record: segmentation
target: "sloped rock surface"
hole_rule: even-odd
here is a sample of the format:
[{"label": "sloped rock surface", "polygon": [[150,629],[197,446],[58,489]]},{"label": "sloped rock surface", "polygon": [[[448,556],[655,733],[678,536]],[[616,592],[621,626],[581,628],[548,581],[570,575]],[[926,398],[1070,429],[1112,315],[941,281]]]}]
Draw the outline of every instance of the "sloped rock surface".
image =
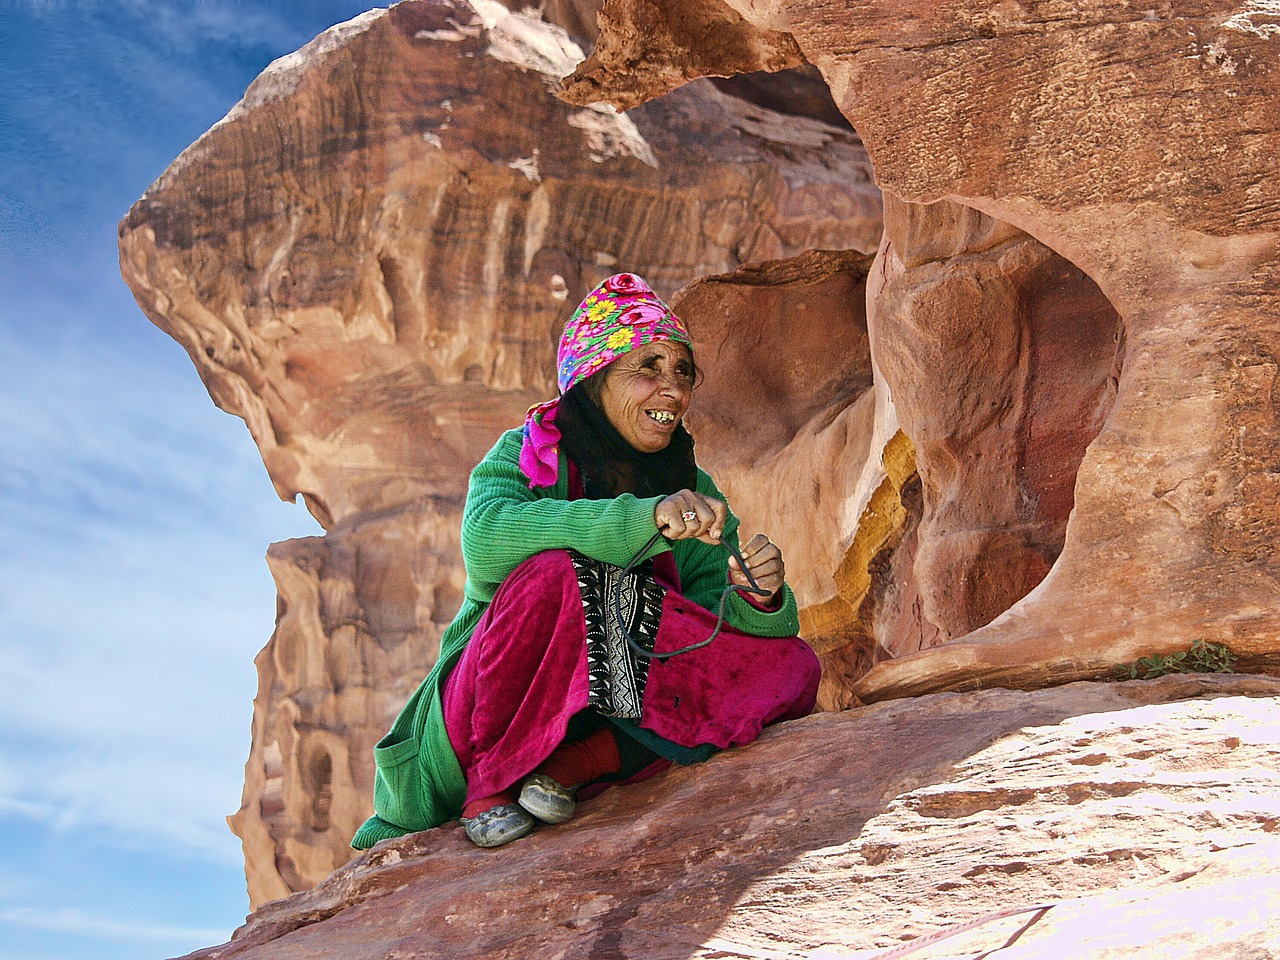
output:
[{"label": "sloped rock surface", "polygon": [[[642,273],[666,296],[700,275],[729,273],[745,262],[794,257],[813,247],[873,251],[880,237],[880,199],[865,151],[850,127],[786,115],[724,93],[706,81],[622,117],[608,108],[575,108],[553,96],[558,80],[583,54],[566,34],[528,14],[511,15],[491,1],[411,0],[340,25],[265,71],[230,115],[184,153],[120,224],[121,270],[147,315],[184,345],[218,406],[246,420],[281,497],[302,496],[327,535],[271,548],[269,562],[281,596],[276,634],[258,659],[260,682],[243,807],[231,820],[245,844],[251,902],[258,903],[313,885],[352,855],[346,843],[370,809],[373,745],[437,655],[439,635],[459,605],[463,575],[456,530],[468,473],[504,429],[520,424],[527,406],[553,395],[554,340],[572,308],[600,279],[622,268]],[[572,23],[585,20],[590,4],[554,5]],[[707,383],[707,397],[742,386],[728,377]]]},{"label": "sloped rock surface", "polygon": [[[1280,860],[1280,681],[1265,678],[1183,676],[1119,684],[1078,683],[1030,694],[1004,690],[936,695],[819,715],[771,729],[755,744],[587,802],[574,820],[492,852],[472,847],[455,825],[380,844],[314,890],[260,908],[230,944],[193,954],[192,958],[450,957],[773,958],[859,957],[977,919],[981,925],[912,954],[921,957],[1059,957],[1280,956]],[[1001,917],[1000,912],[1047,905],[1048,909]]]},{"label": "sloped rock surface", "polygon": [[[921,456],[922,506],[912,559],[899,565],[920,585],[923,617],[946,643],[877,664],[851,691],[864,700],[992,684],[1031,687],[1104,674],[1115,662],[1182,649],[1199,639],[1228,644],[1254,669],[1274,669],[1280,659],[1280,608],[1274,603],[1280,511],[1276,385],[1280,351],[1274,304],[1280,285],[1280,191],[1272,174],[1280,143],[1277,15],[1273,3],[1212,0],[1134,8],[1107,4],[865,3],[838,7],[816,0],[606,0],[601,19],[617,25],[564,86],[569,100],[632,103],[678,85],[684,62],[707,74],[768,67],[785,40],[821,71],[842,111],[866,141],[884,191],[907,203],[969,208],[1032,237],[1078,270],[1110,302],[1123,335],[1114,355],[1115,381],[1091,410],[1087,391],[1070,390],[1079,423],[1050,444],[1009,435],[996,463],[972,469],[965,461],[995,447],[962,443],[964,433],[991,423],[951,393],[920,382],[923,356],[884,365],[880,402],[905,397],[899,415]],[[1003,370],[1024,353],[1008,341],[1016,325],[1006,316],[972,330],[992,343],[948,339],[960,329],[922,330],[929,374],[955,383],[978,357]],[[634,28],[657,32],[676,15],[730,22],[748,38],[722,50],[675,27],[644,40],[670,63],[660,80],[636,72]],[[1085,306],[1087,369],[1106,368],[1106,310]],[[1024,487],[1041,500],[1010,515],[1008,498],[987,518],[978,517],[991,482],[1006,489]],[[1051,557],[1068,487],[1049,467],[1079,455],[1061,550]],[[963,311],[990,295],[979,269],[950,292]],[[980,377],[967,377],[973,400],[994,395]],[[905,253],[885,246],[873,278]],[[878,293],[872,289],[869,325],[875,354]],[[996,519],[1022,528],[998,534],[981,525]],[[1060,328],[1057,365],[1074,354]],[[1063,293],[1064,318],[1077,309]],[[764,51],[754,64],[741,53]]]}]

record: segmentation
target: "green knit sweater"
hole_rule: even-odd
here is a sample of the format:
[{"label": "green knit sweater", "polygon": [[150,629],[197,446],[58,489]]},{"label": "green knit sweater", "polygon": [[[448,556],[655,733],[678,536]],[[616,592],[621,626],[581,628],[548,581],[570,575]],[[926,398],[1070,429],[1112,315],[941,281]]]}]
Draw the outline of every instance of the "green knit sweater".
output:
[{"label": "green knit sweater", "polygon": [[[518,462],[523,432],[513,430],[506,432],[471,474],[461,530],[461,544],[467,576],[463,605],[443,635],[436,664],[402,710],[388,734],[375,746],[374,816],[363,825],[352,840],[352,847],[364,850],[380,840],[438,826],[461,815],[467,784],[445,730],[442,697],[443,683],[465,649],[479,620],[502,582],[523,561],[543,551],[570,548],[592,558],[624,567],[656,532],[654,511],[661,498],[638,498],[628,493],[612,500],[568,500],[568,468],[562,451],[556,486],[531,490]],[[689,539],[672,543],[660,537],[645,558],[671,549],[681,579],[682,595],[708,609],[715,610],[727,581],[727,555],[722,547]],[[795,636],[799,628],[795,597],[784,584],[782,604],[774,612],[758,609],[737,593],[730,593],[724,618],[735,627],[758,636]],[[698,469],[697,491],[711,497],[725,499],[708,474]],[[737,545],[738,519],[730,511],[723,537]]]}]

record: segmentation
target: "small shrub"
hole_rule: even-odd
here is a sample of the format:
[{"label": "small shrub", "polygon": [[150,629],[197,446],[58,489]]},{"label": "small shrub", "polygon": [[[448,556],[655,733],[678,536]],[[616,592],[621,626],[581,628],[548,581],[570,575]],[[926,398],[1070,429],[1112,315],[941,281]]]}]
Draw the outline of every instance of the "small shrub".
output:
[{"label": "small shrub", "polygon": [[1237,658],[1225,645],[1196,640],[1189,651],[1140,658],[1133,663],[1119,665],[1115,672],[1117,679],[1149,679],[1175,673],[1234,673],[1233,666]]}]

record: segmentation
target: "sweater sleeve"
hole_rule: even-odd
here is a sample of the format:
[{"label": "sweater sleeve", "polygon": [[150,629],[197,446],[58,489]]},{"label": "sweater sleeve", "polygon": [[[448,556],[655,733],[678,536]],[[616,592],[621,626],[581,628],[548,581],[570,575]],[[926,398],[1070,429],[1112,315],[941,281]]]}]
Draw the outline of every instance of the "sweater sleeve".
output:
[{"label": "sweater sleeve", "polygon": [[[567,470],[562,456],[559,483],[553,488],[531,489],[518,461],[522,437],[519,430],[507,431],[471,475],[461,531],[461,545],[467,573],[467,596],[487,602],[514,568],[530,557],[547,550],[570,548],[592,558],[624,567],[657,531],[653,515],[660,497],[639,499],[629,493],[611,500],[567,500]],[[654,556],[670,548],[670,544],[660,537],[645,557]]]},{"label": "sweater sleeve", "polygon": [[[673,550],[681,579],[682,593],[692,601],[714,612],[718,610],[721,595],[728,584],[728,554],[722,546],[695,540],[676,541]],[[764,610],[747,600],[737,590],[728,594],[725,610],[725,620],[739,629],[758,636],[781,637],[798,635],[799,629],[798,612],[795,596],[784,582],[780,605],[774,610]],[[720,500],[726,499],[706,471],[699,470],[698,492]],[[730,508],[722,538],[737,548],[739,521]]]}]

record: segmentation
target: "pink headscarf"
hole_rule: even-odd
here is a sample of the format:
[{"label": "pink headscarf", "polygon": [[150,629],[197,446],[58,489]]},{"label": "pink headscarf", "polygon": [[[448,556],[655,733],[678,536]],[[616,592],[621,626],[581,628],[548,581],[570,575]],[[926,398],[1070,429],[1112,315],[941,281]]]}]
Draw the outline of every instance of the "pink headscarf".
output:
[{"label": "pink headscarf", "polygon": [[[630,273],[620,273],[605,280],[582,301],[564,328],[557,352],[557,382],[561,396],[577,383],[598,372],[627,352],[653,342],[667,340],[679,342],[691,347],[690,335],[683,323],[640,277]],[[559,401],[558,397],[532,407],[527,413],[519,463],[532,488],[553,486],[558,478],[558,445],[562,435],[553,424]]]}]

